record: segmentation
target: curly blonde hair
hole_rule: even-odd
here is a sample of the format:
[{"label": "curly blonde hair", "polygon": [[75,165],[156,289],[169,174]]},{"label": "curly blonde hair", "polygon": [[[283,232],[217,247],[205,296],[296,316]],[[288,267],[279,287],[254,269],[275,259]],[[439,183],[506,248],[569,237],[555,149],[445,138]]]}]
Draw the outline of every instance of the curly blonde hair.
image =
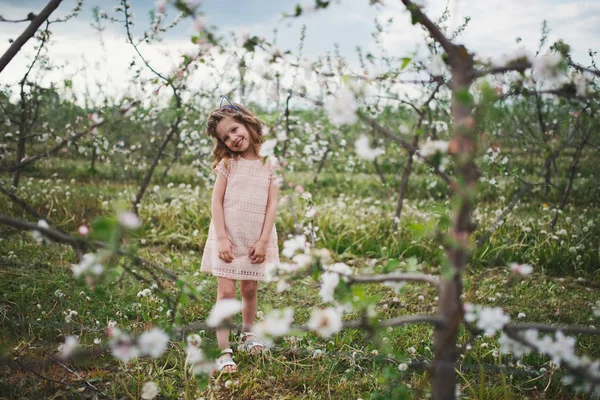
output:
[{"label": "curly blonde hair", "polygon": [[231,151],[218,136],[217,131],[217,126],[224,118],[229,117],[242,124],[246,127],[250,135],[252,145],[256,154],[258,154],[263,142],[262,129],[265,124],[261,121],[251,112],[239,104],[233,102],[231,107],[223,107],[215,109],[211,112],[208,118],[206,128],[208,135],[213,138],[213,146],[212,151],[214,159],[212,166],[213,170],[222,159],[226,159],[225,165],[228,169],[227,160],[235,157],[235,152]]}]

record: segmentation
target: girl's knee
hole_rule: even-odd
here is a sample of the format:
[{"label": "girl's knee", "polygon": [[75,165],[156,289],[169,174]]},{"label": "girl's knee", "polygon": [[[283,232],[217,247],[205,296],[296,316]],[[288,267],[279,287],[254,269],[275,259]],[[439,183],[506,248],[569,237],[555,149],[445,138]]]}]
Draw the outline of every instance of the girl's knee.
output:
[{"label": "girl's knee", "polygon": [[227,279],[217,279],[218,284],[217,295],[218,299],[231,299],[236,297],[236,290],[235,281]]},{"label": "girl's knee", "polygon": [[243,298],[248,298],[250,299],[256,297],[258,286],[258,282],[256,281],[242,281],[240,285],[240,287],[241,293]]}]

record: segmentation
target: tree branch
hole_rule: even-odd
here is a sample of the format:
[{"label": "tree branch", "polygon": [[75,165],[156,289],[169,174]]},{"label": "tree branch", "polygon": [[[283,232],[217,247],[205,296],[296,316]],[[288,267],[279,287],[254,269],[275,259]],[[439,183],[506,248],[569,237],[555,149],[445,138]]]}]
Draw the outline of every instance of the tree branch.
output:
[{"label": "tree branch", "polygon": [[0,74],[8,64],[20,50],[25,43],[33,36],[42,23],[48,19],[51,14],[60,4],[63,0],[50,0],[44,9],[33,19],[31,23],[15,41],[11,45],[9,48],[0,59]]}]

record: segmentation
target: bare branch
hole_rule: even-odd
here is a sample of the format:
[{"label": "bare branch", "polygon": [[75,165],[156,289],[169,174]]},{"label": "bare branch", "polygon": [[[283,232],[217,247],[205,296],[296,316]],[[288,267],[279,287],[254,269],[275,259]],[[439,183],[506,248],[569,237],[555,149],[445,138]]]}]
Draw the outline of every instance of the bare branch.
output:
[{"label": "bare branch", "polygon": [[429,19],[421,10],[418,6],[409,0],[401,0],[413,17],[413,20],[416,20],[424,26],[430,33],[435,40],[439,42],[444,49],[448,55],[452,55],[456,52],[456,47],[441,31],[436,24]]},{"label": "bare branch", "polygon": [[44,9],[33,19],[31,23],[15,41],[11,45],[9,48],[0,59],[0,74],[8,64],[20,50],[25,43],[32,37],[40,26],[48,19],[50,15],[60,4],[63,0],[50,0]]},{"label": "bare branch", "polygon": [[596,335],[600,335],[600,329],[582,326],[555,326],[543,324],[535,323],[530,323],[528,324],[509,324],[505,325],[505,330],[523,330],[534,329],[540,332],[545,332],[550,333],[560,331],[566,334],[579,334]]},{"label": "bare branch", "polygon": [[357,283],[361,283],[394,282],[423,282],[428,283],[436,287],[439,287],[439,279],[432,275],[420,273],[391,273],[387,274],[361,275],[352,276],[340,274],[341,276],[345,276],[348,280],[348,284]]},{"label": "bare branch", "polygon": [[482,77],[488,75],[503,74],[507,72],[514,71],[522,72],[532,67],[532,64],[529,62],[519,62],[521,63],[516,63],[500,67],[496,67],[486,70],[480,70],[475,72],[475,77]]},{"label": "bare branch", "polygon": [[455,182],[444,172],[440,170],[438,166],[437,166],[417,152],[418,148],[410,143],[399,137],[388,129],[378,124],[376,120],[365,115],[361,112],[356,113],[359,118],[368,123],[385,137],[399,144],[412,154],[413,154],[425,163],[431,167],[433,171],[443,179],[450,187],[452,191],[456,186]]}]

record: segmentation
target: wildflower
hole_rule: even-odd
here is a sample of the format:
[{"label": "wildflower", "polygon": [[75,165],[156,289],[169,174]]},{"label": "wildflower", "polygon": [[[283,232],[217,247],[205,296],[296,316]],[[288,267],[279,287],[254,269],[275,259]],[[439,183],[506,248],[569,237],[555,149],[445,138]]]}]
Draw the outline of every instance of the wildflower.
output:
[{"label": "wildflower", "polygon": [[138,346],[140,350],[141,354],[148,355],[154,358],[158,358],[162,354],[166,348],[169,342],[169,336],[165,332],[158,328],[154,328],[149,331],[145,332],[139,336],[138,341]]},{"label": "wildflower", "polygon": [[312,313],[308,325],[309,329],[313,330],[321,336],[326,338],[340,331],[342,327],[342,322],[340,313],[334,308],[330,307],[326,309],[315,309]]},{"label": "wildflower", "polygon": [[408,369],[408,365],[405,363],[401,363],[398,365],[398,369],[401,371],[406,371]]},{"label": "wildflower", "polygon": [[371,148],[369,144],[369,140],[367,136],[361,135],[355,143],[356,152],[358,157],[370,161],[385,153],[385,150],[381,148]]},{"label": "wildflower", "polygon": [[316,358],[321,358],[323,354],[323,351],[319,349],[315,349],[312,355],[312,358],[318,359]]},{"label": "wildflower", "polygon": [[206,322],[209,326],[214,327],[220,325],[223,321],[240,312],[241,310],[241,304],[238,300],[234,299],[221,299],[216,303],[208,317]]},{"label": "wildflower", "polygon": [[347,87],[344,86],[339,89],[334,97],[329,97],[325,105],[325,110],[331,123],[338,126],[340,125],[351,124],[355,123],[357,119],[357,115],[358,105],[354,93]]},{"label": "wildflower", "polygon": [[159,389],[156,383],[151,381],[144,383],[143,388],[142,386],[141,398],[145,400],[151,400],[155,398],[158,394],[159,393]]}]

